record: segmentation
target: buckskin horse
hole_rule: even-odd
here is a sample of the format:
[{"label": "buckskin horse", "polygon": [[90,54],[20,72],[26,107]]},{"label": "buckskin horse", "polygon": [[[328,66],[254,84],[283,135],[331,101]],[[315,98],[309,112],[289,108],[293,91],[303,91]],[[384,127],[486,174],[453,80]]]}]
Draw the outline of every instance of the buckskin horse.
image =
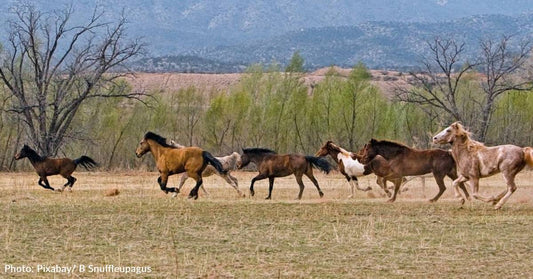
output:
[{"label": "buckskin horse", "polygon": [[274,151],[264,148],[248,148],[243,150],[240,163],[239,168],[243,168],[251,162],[255,163],[259,172],[257,176],[252,179],[250,187],[250,195],[255,196],[254,185],[256,181],[269,178],[269,192],[266,199],[271,199],[274,181],[275,177],[282,177],[294,174],[297,182],[300,188],[297,199],[301,199],[305,187],[302,180],[303,175],[307,176],[317,188],[320,197],[323,197],[323,193],[320,188],[318,183],[313,174],[313,166],[328,174],[332,167],[325,159],[311,156],[307,156],[299,154],[278,154]]},{"label": "buckskin horse", "polygon": [[[358,153],[361,154],[361,162],[367,164],[374,158],[379,155],[385,158],[389,164],[391,172],[385,176],[387,179],[398,178],[405,176],[410,176],[421,175],[432,172],[440,191],[429,202],[436,202],[446,189],[443,179],[446,175],[454,181],[457,177],[454,159],[449,151],[438,149],[431,149],[423,150],[411,148],[403,144],[391,141],[371,139]],[[400,183],[395,183],[394,191],[392,196],[388,202],[394,202],[397,194],[400,187]],[[464,193],[465,198],[469,197],[463,183],[458,185]],[[456,197],[458,194],[457,188],[453,188],[456,190]]]},{"label": "buckskin horse", "polygon": [[[455,122],[437,134],[433,138],[433,143],[440,144],[450,143],[452,146],[452,154],[457,164],[457,170],[459,177],[454,180],[454,188],[460,183],[467,182],[470,186],[472,196],[477,199],[487,202],[491,202],[495,205],[495,209],[500,209],[517,188],[514,181],[517,174],[527,165],[533,168],[533,158],[532,149],[528,147],[524,148],[510,144],[488,147],[481,143],[470,138],[470,133],[459,122]],[[501,172],[507,184],[507,189],[495,196],[489,197],[484,197],[478,194],[479,186],[479,179],[493,175]]]},{"label": "buckskin horse", "polygon": [[67,179],[67,183],[63,185],[61,189],[55,189],[58,191],[63,191],[68,186],[68,190],[71,191],[73,186],[77,179],[71,175],[79,164],[88,170],[92,169],[98,165],[94,160],[87,156],[82,156],[79,158],[73,160],[68,158],[49,158],[41,156],[34,150],[27,145],[24,145],[20,151],[20,152],[15,155],[15,159],[19,160],[23,158],[28,158],[36,171],[40,178],[38,184],[44,188],[54,191],[54,189],[50,185],[47,176],[58,175],[58,174]]},{"label": "buckskin horse", "polygon": [[136,156],[140,159],[146,152],[151,152],[154,157],[156,165],[159,171],[158,183],[162,191],[166,193],[172,192],[174,198],[180,190],[173,187],[166,187],[168,181],[168,177],[175,174],[186,172],[188,176],[196,181],[196,186],[189,192],[189,198],[198,199],[198,190],[202,184],[202,173],[208,164],[212,165],[219,173],[226,173],[221,163],[208,152],[198,147],[190,147],[178,148],[168,144],[166,138],[151,132],[147,132],[139,144],[136,150]]}]

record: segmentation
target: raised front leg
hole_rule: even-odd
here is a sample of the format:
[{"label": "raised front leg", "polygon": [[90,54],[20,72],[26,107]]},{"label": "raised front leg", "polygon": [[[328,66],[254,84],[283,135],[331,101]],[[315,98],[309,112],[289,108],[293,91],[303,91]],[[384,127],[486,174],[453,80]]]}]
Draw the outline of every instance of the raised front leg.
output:
[{"label": "raised front leg", "polygon": [[383,190],[389,198],[390,198],[392,194],[390,192],[387,188],[387,181],[384,177],[378,176],[377,176],[376,180],[376,184],[378,184]]},{"label": "raised front leg", "polygon": [[[158,177],[158,182],[162,191],[164,191],[166,195],[169,192],[175,193],[180,191],[178,190],[177,192],[175,187],[166,187],[168,180],[168,174],[162,172],[160,177]],[[175,196],[174,194],[173,196]]]},{"label": "raised front leg", "polygon": [[465,188],[465,190],[464,192],[460,192],[459,189],[460,186],[458,185],[463,185],[464,188],[464,182],[468,181],[469,180],[465,177],[461,175],[460,174],[453,182],[454,191],[457,199],[459,197],[461,204],[464,204],[467,199],[469,199],[469,196],[468,198],[467,194],[468,193]]},{"label": "raised front leg", "polygon": [[260,174],[258,175],[252,179],[250,187],[250,195],[253,196],[255,195],[254,187],[254,183],[259,180],[261,180],[267,178],[267,176],[263,174]]},{"label": "raised front leg", "polygon": [[358,180],[356,176],[353,176],[352,179],[352,181],[354,181],[356,188],[361,191],[365,191],[364,192],[372,190],[373,189],[369,186],[365,188],[360,187],[360,184],[359,186]]},{"label": "raised front leg", "polygon": [[54,191],[54,188],[51,187],[46,177],[40,177],[39,181],[38,182],[39,185],[46,189],[48,189]]}]

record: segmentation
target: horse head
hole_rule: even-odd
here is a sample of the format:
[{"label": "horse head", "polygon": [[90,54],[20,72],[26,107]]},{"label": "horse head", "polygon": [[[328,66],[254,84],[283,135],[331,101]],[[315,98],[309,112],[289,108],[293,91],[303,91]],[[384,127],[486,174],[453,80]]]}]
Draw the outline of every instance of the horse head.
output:
[{"label": "horse head", "polygon": [[147,141],[148,140],[144,139],[139,143],[139,145],[136,150],[136,156],[139,158],[143,156],[146,153],[150,151],[150,146]]},{"label": "horse head", "polygon": [[237,169],[241,169],[246,166],[251,162],[250,157],[246,152],[246,149],[242,149],[243,153],[243,154],[239,156],[239,158],[236,163]]},{"label": "horse head", "polygon": [[438,133],[433,137],[433,143],[436,144],[440,144],[453,143],[456,139],[458,137],[468,137],[468,133],[460,122],[454,122],[449,126]]},{"label": "horse head", "polygon": [[372,138],[368,143],[364,145],[363,149],[359,150],[355,155],[351,157],[354,159],[358,159],[362,164],[367,164],[375,158],[378,154],[374,146],[375,146],[378,141],[377,140]]},{"label": "horse head", "polygon": [[322,157],[328,155],[330,150],[331,146],[333,143],[332,141],[328,141],[316,152],[315,156],[318,157]]},{"label": "horse head", "polygon": [[14,158],[17,160],[28,157],[29,156],[31,151],[33,151],[28,145],[24,144],[24,145],[20,151],[16,154]]}]

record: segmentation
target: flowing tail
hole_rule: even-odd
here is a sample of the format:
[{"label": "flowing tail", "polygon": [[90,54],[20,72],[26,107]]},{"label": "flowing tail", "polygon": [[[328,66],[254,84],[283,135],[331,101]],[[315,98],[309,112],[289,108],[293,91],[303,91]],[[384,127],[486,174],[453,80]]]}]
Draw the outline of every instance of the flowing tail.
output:
[{"label": "flowing tail", "polygon": [[203,151],[202,154],[204,161],[213,166],[219,173],[223,174],[227,174],[227,170],[225,170],[219,160],[214,157],[213,155],[206,151]]},{"label": "flowing tail", "polygon": [[305,156],[305,159],[313,166],[326,173],[327,174],[330,172],[332,167],[331,166],[327,160],[323,158],[310,156]]},{"label": "flowing tail", "polygon": [[525,155],[524,158],[526,162],[527,165],[531,168],[533,168],[533,147],[525,147],[524,149],[523,147],[524,155]]},{"label": "flowing tail", "polygon": [[99,165],[91,158],[87,156],[81,156],[81,157],[74,160],[72,161],[77,165],[82,165],[85,169],[89,170]]}]

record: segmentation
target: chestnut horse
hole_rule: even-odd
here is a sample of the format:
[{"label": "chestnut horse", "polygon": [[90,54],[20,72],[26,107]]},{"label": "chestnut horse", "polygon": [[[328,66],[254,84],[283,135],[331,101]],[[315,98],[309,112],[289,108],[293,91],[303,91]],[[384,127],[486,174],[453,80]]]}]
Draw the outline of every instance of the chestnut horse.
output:
[{"label": "chestnut horse", "polygon": [[[371,187],[364,188],[360,188],[357,177],[365,176],[375,172],[377,176],[376,183],[384,190],[389,198],[391,194],[386,186],[386,179],[378,174],[387,174],[391,172],[387,161],[382,156],[376,156],[369,164],[364,165],[357,160],[357,155],[342,148],[331,141],[327,141],[316,153],[315,156],[323,157],[328,155],[332,157],[337,164],[340,172],[344,175],[351,187],[351,194],[349,198],[353,197],[355,193],[354,186],[359,190],[368,191],[372,189]],[[401,184],[402,178],[397,178]]]},{"label": "chestnut horse", "polygon": [[[481,143],[470,138],[470,133],[460,123],[456,122],[443,130],[433,137],[433,143],[440,144],[450,143],[452,146],[452,154],[457,164],[457,169],[459,176],[454,182],[454,188],[460,183],[468,182],[474,198],[495,204],[495,209],[500,209],[517,188],[514,181],[516,175],[527,165],[533,168],[533,158],[532,149],[528,147],[524,148],[508,144],[488,147]],[[507,184],[507,189],[499,194],[488,198],[478,195],[479,183],[479,179],[493,175],[501,172]]]},{"label": "chestnut horse", "polygon": [[306,175],[316,187],[321,198],[323,195],[318,183],[313,174],[313,166],[326,173],[331,170],[331,165],[324,159],[316,157],[297,154],[287,154],[281,155],[269,149],[263,148],[248,148],[243,150],[240,163],[239,168],[243,168],[251,162],[255,163],[259,174],[252,179],[250,187],[250,195],[255,196],[254,185],[256,181],[269,178],[269,192],[266,199],[271,199],[274,180],[277,177],[282,177],[294,174],[300,189],[297,199],[301,199],[303,194],[304,186],[301,176]]},{"label": "chestnut horse", "polygon": [[196,147],[192,147],[178,148],[168,144],[166,138],[160,136],[151,132],[147,132],[139,144],[136,150],[136,156],[140,159],[146,152],[151,152],[154,157],[156,165],[160,173],[158,180],[161,190],[167,193],[172,192],[175,197],[180,190],[173,187],[166,187],[170,175],[186,172],[188,176],[192,178],[196,181],[196,186],[189,192],[189,198],[198,199],[198,190],[202,184],[202,173],[208,164],[214,166],[217,171],[222,173],[226,173],[220,162],[216,159],[208,152]]},{"label": "chestnut horse", "polygon": [[92,169],[98,165],[94,160],[87,156],[82,156],[79,158],[73,160],[68,158],[49,158],[41,156],[27,145],[24,145],[20,152],[15,155],[15,159],[18,160],[24,158],[28,158],[36,171],[40,178],[38,182],[39,185],[46,189],[55,190],[50,185],[47,176],[55,175],[59,174],[63,177],[67,179],[67,183],[63,185],[61,189],[55,189],[58,191],[63,191],[68,186],[68,190],[71,191],[73,186],[77,179],[71,175],[79,164],[88,170]]},{"label": "chestnut horse", "polygon": [[[359,153],[361,158],[361,163],[367,164],[378,155],[384,157],[389,164],[391,172],[383,177],[388,179],[399,178],[406,176],[422,175],[431,172],[436,180],[439,190],[436,196],[429,200],[431,202],[436,202],[446,189],[443,179],[446,175],[454,180],[457,178],[454,159],[449,151],[437,149],[422,150],[411,148],[403,144],[391,141],[371,139]],[[393,196],[389,199],[389,203],[395,201],[398,191],[400,187],[400,183],[395,183]],[[465,194],[465,198],[469,196],[463,184],[459,185]]]}]

